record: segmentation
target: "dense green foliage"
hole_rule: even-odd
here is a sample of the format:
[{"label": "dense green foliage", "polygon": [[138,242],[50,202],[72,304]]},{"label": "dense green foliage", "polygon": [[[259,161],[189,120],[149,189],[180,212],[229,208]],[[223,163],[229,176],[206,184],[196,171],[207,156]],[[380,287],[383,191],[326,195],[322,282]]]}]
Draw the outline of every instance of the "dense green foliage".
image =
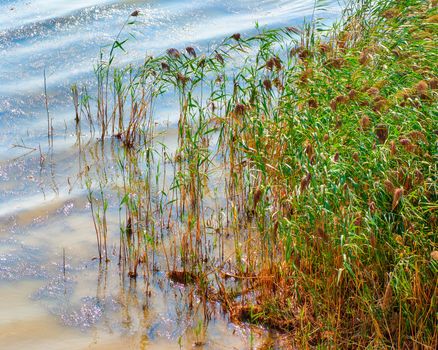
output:
[{"label": "dense green foliage", "polygon": [[[437,344],[437,283],[438,263],[437,230],[437,119],[438,73],[437,65],[438,11],[435,1],[402,0],[352,2],[341,23],[329,31],[319,33],[317,22],[298,28],[264,32],[247,39],[236,33],[209,55],[197,56],[194,48],[186,48],[186,54],[171,48],[164,57],[146,59],[144,66],[111,72],[103,62],[98,70],[100,85],[97,115],[104,135],[111,130],[122,141],[128,155],[120,165],[126,178],[122,205],[128,210],[122,236],[129,248],[130,276],[137,276],[137,265],[144,263],[141,245],[160,248],[148,225],[159,224],[171,216],[183,227],[175,239],[169,239],[179,248],[172,269],[168,260],[169,276],[184,282],[197,281],[204,294],[224,305],[234,321],[250,321],[287,332],[291,347],[374,348],[434,348]],[[155,97],[170,87],[177,89],[181,108],[178,132],[178,150],[172,163],[175,169],[175,179],[158,212],[150,213],[149,185],[145,185],[147,176],[138,176],[150,164],[151,116],[147,111]],[[206,247],[213,241],[218,251],[224,238],[235,242],[227,278],[236,277],[237,282],[231,287],[224,277],[224,261],[213,261]],[[207,219],[205,205],[212,184],[223,179],[223,208]],[[107,115],[108,76],[113,82],[114,104],[112,114]],[[126,159],[136,163],[135,171],[129,172]],[[126,106],[130,106],[128,125],[124,119]],[[137,193],[134,204],[126,194]],[[232,78],[227,73],[231,65],[235,65]],[[124,87],[127,75],[130,83]]]}]

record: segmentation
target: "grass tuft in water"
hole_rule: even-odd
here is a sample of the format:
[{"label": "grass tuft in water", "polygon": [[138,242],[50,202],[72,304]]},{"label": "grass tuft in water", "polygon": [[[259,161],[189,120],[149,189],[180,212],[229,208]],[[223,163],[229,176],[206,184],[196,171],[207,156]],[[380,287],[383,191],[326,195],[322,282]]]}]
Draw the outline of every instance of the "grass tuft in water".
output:
[{"label": "grass tuft in water", "polygon": [[[118,167],[122,181],[120,208],[125,214],[121,224],[119,259],[128,266],[128,275],[134,279],[142,268],[147,273],[161,269],[155,255],[164,255],[169,278],[176,283],[195,284],[204,302],[220,302],[232,321],[256,323],[283,332],[290,347],[436,349],[438,336],[436,324],[438,255],[437,240],[436,141],[437,129],[437,1],[404,0],[352,1],[345,9],[343,19],[329,30],[322,31],[317,19],[298,28],[262,31],[250,38],[238,33],[226,39],[210,53],[198,54],[192,46],[185,49],[170,48],[164,56],[146,59],[142,66],[113,69],[114,54],[125,43],[118,38],[107,63],[102,58],[98,69],[97,118],[81,118],[90,111],[87,99],[79,99],[77,87],[73,90],[77,120],[89,120],[101,130],[101,143],[110,135],[119,141]],[[157,142],[153,118],[153,104],[166,91],[173,91],[179,104],[176,151],[172,152]],[[106,230],[100,227],[102,214],[94,210],[99,254],[106,253]]]}]

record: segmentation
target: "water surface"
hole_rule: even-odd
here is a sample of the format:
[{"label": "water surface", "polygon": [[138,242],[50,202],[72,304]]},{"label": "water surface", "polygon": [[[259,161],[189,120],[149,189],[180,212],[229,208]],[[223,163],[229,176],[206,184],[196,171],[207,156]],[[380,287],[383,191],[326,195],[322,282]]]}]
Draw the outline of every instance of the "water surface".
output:
[{"label": "water surface", "polygon": [[[163,53],[169,47],[183,48],[190,45],[200,52],[206,52],[224,37],[237,32],[247,35],[254,33],[256,22],[262,27],[296,26],[313,14],[313,0],[269,0],[115,1],[93,0],[72,1],[66,0],[1,0],[0,6],[0,349],[48,349],[115,348],[171,349],[190,348],[195,344],[202,344],[203,349],[245,349],[262,342],[263,332],[230,324],[220,310],[211,309],[211,321],[200,328],[203,312],[200,302],[189,288],[169,282],[163,269],[159,269],[148,279],[139,278],[136,282],[124,277],[115,261],[102,268],[96,259],[95,235],[81,172],[83,168],[74,130],[74,112],[69,89],[73,83],[94,85],[93,68],[99,53],[112,43],[130,14],[137,9],[141,14],[128,30],[136,37],[126,44],[127,53],[119,57],[120,62],[140,62],[146,55]],[[53,119],[54,143],[50,148],[47,139],[47,116],[44,91],[44,74],[46,75],[49,116]],[[170,125],[177,121],[178,113],[167,106],[157,106],[159,120],[168,120]],[[114,207],[109,216],[111,234],[116,238],[118,225],[117,198],[113,198]],[[329,21],[338,15],[337,3],[328,1],[324,15]],[[176,136],[170,132],[164,142],[173,143]],[[199,307],[187,309],[188,301]]]}]

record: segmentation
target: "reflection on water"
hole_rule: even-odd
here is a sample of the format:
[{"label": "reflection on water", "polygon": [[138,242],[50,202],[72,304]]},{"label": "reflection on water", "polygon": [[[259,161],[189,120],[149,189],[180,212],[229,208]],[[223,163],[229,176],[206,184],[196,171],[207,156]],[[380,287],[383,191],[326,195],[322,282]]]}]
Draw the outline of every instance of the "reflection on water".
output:
[{"label": "reflection on water", "polygon": [[[205,349],[237,349],[250,348],[262,340],[251,329],[239,328],[229,323],[217,305],[211,304],[207,309],[191,287],[173,283],[166,278],[163,257],[157,257],[157,269],[148,276],[140,276],[135,282],[119,270],[116,245],[111,246],[111,262],[103,267],[96,259],[95,235],[82,170],[88,166],[104,169],[115,189],[119,184],[111,176],[112,161],[99,165],[95,139],[78,147],[74,124],[74,111],[69,93],[72,82],[93,82],[93,64],[101,48],[111,43],[129,14],[135,9],[140,9],[139,23],[131,28],[138,40],[131,40],[127,48],[129,55],[121,56],[121,61],[139,61],[148,53],[159,53],[170,47],[194,46],[199,51],[207,51],[219,39],[234,32],[251,33],[256,22],[268,26],[293,25],[312,13],[314,0],[283,0],[121,1],[87,0],[75,1],[7,0],[0,3],[0,349],[115,348],[174,349],[198,347]],[[108,217],[109,233],[115,243],[119,234],[120,214],[117,209],[118,197],[114,195]],[[44,103],[43,71],[46,70],[50,115],[53,119],[54,135],[53,146],[47,143],[47,116]],[[157,111],[161,120],[177,121],[177,113],[164,101]],[[338,10],[333,6],[327,6],[326,18],[334,17]],[[170,131],[163,141],[171,146],[176,136]],[[111,152],[106,150],[107,160],[112,158]]]},{"label": "reflection on water", "polygon": [[[124,338],[134,349],[143,344],[150,348],[179,348],[178,343],[182,342],[184,348],[190,348],[201,336],[196,330],[200,321],[205,328],[203,306],[194,293],[193,289],[169,282],[164,271],[157,271],[148,278],[140,277],[134,281],[121,272],[115,255],[110,256],[114,262],[102,266],[95,257],[96,252],[91,220],[88,208],[81,203],[76,207],[69,202],[54,212],[47,206],[46,217],[35,223],[25,219],[33,216],[32,212],[22,212],[16,215],[19,222],[32,222],[23,226],[12,235],[3,227],[1,244],[0,259],[0,307],[2,311],[0,319],[0,342],[2,349],[17,348],[32,344],[32,348],[85,348],[90,344],[97,347],[119,348]],[[210,306],[209,311],[216,315],[208,325],[208,334],[203,335],[202,341],[207,337],[205,349],[230,348],[247,348],[246,330],[240,330],[228,324],[219,311]]]}]

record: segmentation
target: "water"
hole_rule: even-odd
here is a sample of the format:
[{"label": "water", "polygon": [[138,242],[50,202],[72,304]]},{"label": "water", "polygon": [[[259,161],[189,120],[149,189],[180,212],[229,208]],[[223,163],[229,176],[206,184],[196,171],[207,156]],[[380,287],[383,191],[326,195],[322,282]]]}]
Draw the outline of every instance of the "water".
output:
[{"label": "water", "polygon": [[[121,54],[118,62],[139,62],[147,55],[161,53],[170,47],[183,48],[189,45],[195,47],[198,52],[207,51],[224,37],[237,32],[247,35],[254,33],[256,23],[263,27],[295,26],[313,14],[313,0],[265,0],[121,1],[87,0],[78,1],[58,0],[0,0],[0,349],[31,349],[130,348],[158,349],[189,348],[199,340],[198,323],[202,315],[201,307],[197,312],[186,309],[187,301],[192,298],[190,289],[169,283],[163,271],[158,271],[148,282],[139,278],[137,285],[120,277],[115,262],[103,270],[93,258],[96,254],[93,226],[80,171],[81,167],[74,132],[74,112],[70,94],[71,83],[94,84],[93,67],[100,51],[112,43],[129,14],[138,9],[141,14],[128,30],[137,37],[126,44],[127,54]],[[253,330],[232,325],[214,306],[212,320],[203,331],[202,341],[204,349],[244,349],[263,340],[263,331],[251,336]],[[47,141],[47,117],[44,92],[44,71],[46,75],[50,118],[53,118],[54,144],[50,152]],[[160,119],[175,123],[178,115],[170,108],[159,106]],[[327,1],[325,16],[329,21],[338,15],[339,11],[336,1]],[[110,217],[113,236],[117,236],[118,219],[116,210]],[[166,143],[174,139],[171,132]]]}]

